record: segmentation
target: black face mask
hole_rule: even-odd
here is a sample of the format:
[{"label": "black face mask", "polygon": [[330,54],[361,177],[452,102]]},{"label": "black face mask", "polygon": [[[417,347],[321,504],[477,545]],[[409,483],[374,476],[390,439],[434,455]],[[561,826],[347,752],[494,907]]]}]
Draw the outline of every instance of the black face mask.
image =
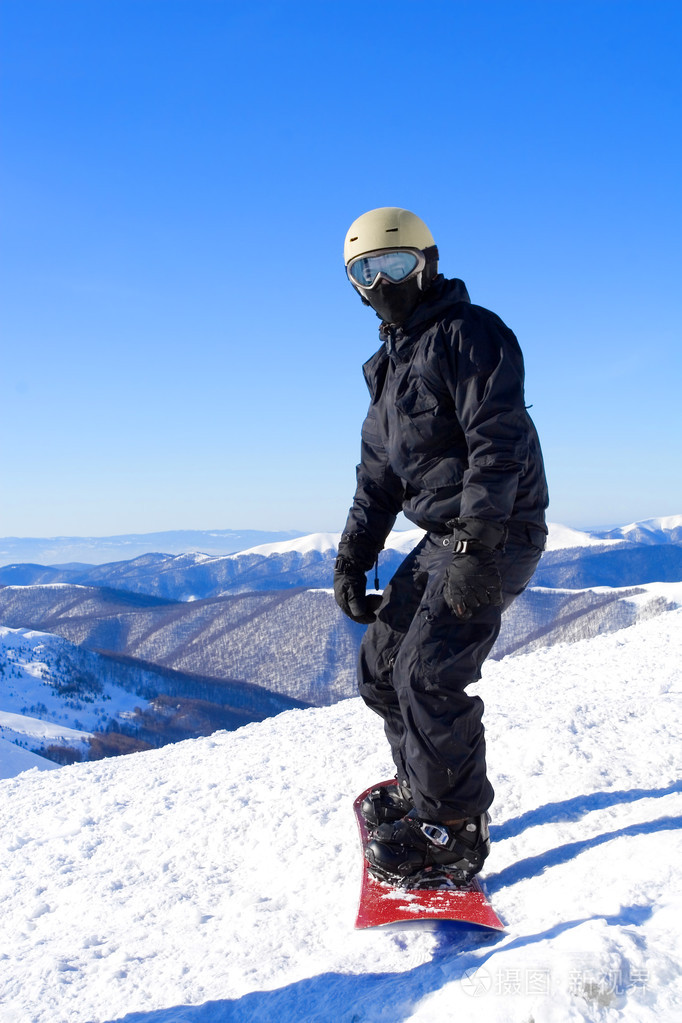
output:
[{"label": "black face mask", "polygon": [[407,320],[423,298],[423,293],[419,287],[417,278],[413,277],[403,282],[393,283],[384,280],[380,281],[370,290],[362,289],[361,294],[362,298],[373,308],[383,321],[393,324],[400,325]]}]

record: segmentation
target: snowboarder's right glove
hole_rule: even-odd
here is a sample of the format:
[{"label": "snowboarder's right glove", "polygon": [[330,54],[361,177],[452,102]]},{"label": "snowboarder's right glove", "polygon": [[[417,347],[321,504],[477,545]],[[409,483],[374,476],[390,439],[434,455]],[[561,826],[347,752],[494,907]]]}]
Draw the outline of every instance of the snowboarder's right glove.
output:
[{"label": "snowboarder's right glove", "polygon": [[444,597],[447,604],[457,618],[464,621],[470,619],[480,608],[488,606],[499,606],[503,603],[501,579],[498,564],[498,553],[503,547],[507,532],[504,526],[483,520],[471,519],[458,519],[453,522],[453,539],[454,545],[453,560],[446,570],[444,585]]},{"label": "snowboarder's right glove", "polygon": [[361,624],[371,624],[376,619],[376,612],[382,599],[381,594],[366,596],[366,573],[375,561],[377,554],[376,549],[368,537],[362,534],[349,534],[343,533],[339,545],[334,574],[334,593],[337,604],[350,619]]}]

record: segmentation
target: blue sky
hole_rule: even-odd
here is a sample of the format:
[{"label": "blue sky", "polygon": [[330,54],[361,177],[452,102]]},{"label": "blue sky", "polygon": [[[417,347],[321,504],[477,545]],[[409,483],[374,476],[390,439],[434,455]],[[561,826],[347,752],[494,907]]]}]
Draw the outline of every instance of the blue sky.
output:
[{"label": "blue sky", "polygon": [[411,208],[428,223],[439,246],[443,273],[464,278],[473,300],[496,311],[518,335],[526,358],[528,400],[543,443],[551,491],[550,520],[583,527],[682,512],[681,433],[681,85],[682,4],[658,0],[381,2],[225,2],[210,0],[5,0],[2,9],[2,366],[0,535],[91,535],[187,528],[340,529],[352,498],[361,422],[368,402],[360,366],[378,347],[377,321],[345,281],[341,248],[347,227],[362,211],[386,204]]}]

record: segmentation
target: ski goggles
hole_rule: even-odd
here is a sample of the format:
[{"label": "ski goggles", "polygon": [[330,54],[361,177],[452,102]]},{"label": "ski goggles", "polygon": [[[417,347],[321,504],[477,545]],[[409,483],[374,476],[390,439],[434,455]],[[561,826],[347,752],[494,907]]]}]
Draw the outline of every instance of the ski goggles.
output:
[{"label": "ski goggles", "polygon": [[374,287],[379,279],[383,278],[393,283],[400,283],[424,269],[425,259],[423,252],[415,249],[402,249],[400,250],[382,250],[366,253],[351,260],[347,267],[347,273],[353,283],[366,290]]}]

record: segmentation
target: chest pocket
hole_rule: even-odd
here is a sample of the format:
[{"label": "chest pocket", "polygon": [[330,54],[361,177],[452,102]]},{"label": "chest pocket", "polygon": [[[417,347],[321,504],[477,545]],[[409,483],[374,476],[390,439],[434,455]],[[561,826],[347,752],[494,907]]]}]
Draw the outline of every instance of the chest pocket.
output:
[{"label": "chest pocket", "polygon": [[439,404],[439,400],[433,393],[428,391],[421,383],[411,387],[405,394],[395,399],[395,404],[399,411],[411,418],[429,414],[435,415],[437,409]]}]

